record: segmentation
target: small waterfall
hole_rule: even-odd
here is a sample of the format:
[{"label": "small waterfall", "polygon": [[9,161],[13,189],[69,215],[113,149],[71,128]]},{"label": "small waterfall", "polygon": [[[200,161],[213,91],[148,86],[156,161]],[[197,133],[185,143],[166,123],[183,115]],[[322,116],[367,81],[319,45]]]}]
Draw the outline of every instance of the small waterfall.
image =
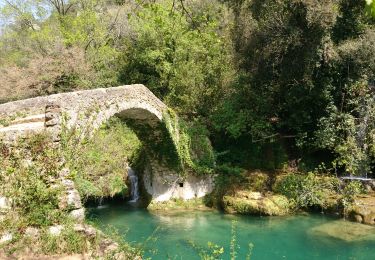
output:
[{"label": "small waterfall", "polygon": [[137,202],[139,198],[139,192],[138,181],[138,177],[133,169],[129,168],[128,171],[128,177],[130,181],[131,185],[131,200],[128,202]]},{"label": "small waterfall", "polygon": [[105,198],[101,197],[99,199],[99,205],[96,207],[99,209],[108,207],[106,206],[108,205],[103,205],[103,201],[104,199]]}]

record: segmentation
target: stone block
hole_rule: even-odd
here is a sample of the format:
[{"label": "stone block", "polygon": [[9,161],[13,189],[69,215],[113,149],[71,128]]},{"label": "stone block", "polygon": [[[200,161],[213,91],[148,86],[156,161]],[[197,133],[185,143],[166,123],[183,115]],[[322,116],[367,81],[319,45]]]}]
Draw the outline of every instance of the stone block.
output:
[{"label": "stone block", "polygon": [[70,208],[78,209],[82,207],[81,199],[79,193],[76,189],[72,189],[67,191],[67,206]]},{"label": "stone block", "polygon": [[38,231],[40,230],[34,227],[27,227],[25,231],[25,235],[30,237],[34,238],[38,237],[40,232]]},{"label": "stone block", "polygon": [[102,233],[100,231],[93,227],[89,225],[80,224],[76,224],[74,225],[74,229],[77,233],[78,232],[85,234],[85,236],[90,237],[95,237],[98,233]]},{"label": "stone block", "polygon": [[64,226],[60,225],[57,225],[49,227],[49,234],[53,236],[57,236],[61,234],[61,233],[64,228]]},{"label": "stone block", "polygon": [[74,219],[79,222],[83,222],[85,218],[85,209],[83,208],[79,208],[81,209],[77,209],[70,212],[70,216]]},{"label": "stone block", "polygon": [[0,212],[5,212],[10,209],[10,201],[5,197],[0,196]]}]

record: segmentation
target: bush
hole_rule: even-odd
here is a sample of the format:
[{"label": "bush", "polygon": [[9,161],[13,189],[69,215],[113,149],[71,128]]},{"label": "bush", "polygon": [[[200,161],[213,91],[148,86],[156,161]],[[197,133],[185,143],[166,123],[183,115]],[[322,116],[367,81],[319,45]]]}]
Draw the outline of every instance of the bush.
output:
[{"label": "bush", "polygon": [[365,190],[362,184],[358,181],[351,181],[346,185],[342,191],[343,198],[342,199],[344,206],[347,206],[353,203],[356,196],[360,194],[365,192]]},{"label": "bush", "polygon": [[57,150],[52,147],[52,143],[47,135],[41,134],[29,138],[25,141],[20,141],[15,147],[11,147],[1,144],[0,173],[0,179],[1,195],[11,199],[12,210],[7,217],[13,219],[13,228],[23,228],[29,225],[39,227],[46,226],[58,223],[64,220],[64,213],[58,210],[58,206],[60,191],[59,186],[52,185],[59,172],[60,158]]},{"label": "bush", "polygon": [[90,88],[95,77],[93,68],[85,59],[85,54],[83,50],[78,48],[60,49],[58,55],[49,55],[51,56],[39,55],[34,57],[29,62],[27,66],[22,67],[15,65],[10,65],[4,68],[1,68],[0,79],[2,86],[0,90],[0,103],[18,99],[28,98],[37,96],[57,93]]},{"label": "bush", "polygon": [[306,175],[293,174],[289,174],[280,178],[275,182],[274,187],[274,191],[280,193],[284,195],[294,202],[297,208],[317,207],[326,208],[330,204],[329,200],[330,196],[338,190],[338,180],[335,178],[319,176],[312,172],[311,172]]},{"label": "bush", "polygon": [[105,124],[88,140],[79,141],[75,140],[76,133],[64,133],[63,138],[63,151],[66,159],[79,192],[84,200],[90,197],[112,197],[119,194],[123,194],[127,192],[127,187],[125,183],[127,176],[127,167],[133,154],[139,149],[141,149],[141,143],[135,133],[123,122],[118,118],[115,117]]},{"label": "bush", "polygon": [[[163,114],[164,125],[165,124],[169,134],[173,142],[170,144],[176,148],[178,162],[171,162],[177,165],[177,170],[182,170],[183,173],[187,171],[192,171],[197,174],[208,174],[213,172],[215,165],[215,158],[213,149],[210,141],[208,137],[208,131],[202,123],[196,120],[195,121],[187,122],[177,116],[173,110],[170,109]],[[169,146],[167,151],[163,151],[166,153],[171,154]],[[168,157],[172,158],[174,157],[170,156]]]}]

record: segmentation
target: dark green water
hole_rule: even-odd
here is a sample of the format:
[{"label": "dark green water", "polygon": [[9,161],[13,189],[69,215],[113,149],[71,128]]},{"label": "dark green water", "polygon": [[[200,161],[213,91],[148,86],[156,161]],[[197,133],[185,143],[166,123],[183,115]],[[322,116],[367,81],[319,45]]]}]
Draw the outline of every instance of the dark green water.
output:
[{"label": "dark green water", "polygon": [[229,259],[232,220],[236,220],[237,241],[239,246],[237,259],[245,259],[248,252],[248,244],[253,242],[254,246],[251,259],[267,260],[272,259],[356,259],[370,260],[375,259],[375,240],[351,241],[350,242],[312,232],[311,229],[327,223],[341,223],[334,219],[319,215],[280,217],[256,217],[228,215],[216,212],[179,212],[171,214],[161,214],[151,213],[146,210],[129,208],[125,206],[113,205],[105,207],[90,209],[88,218],[96,220],[103,229],[110,225],[116,227],[126,240],[136,243],[142,243],[158,228],[156,233],[157,241],[151,241],[145,245],[146,249],[156,249],[158,253],[154,254],[149,252],[145,254],[155,259],[200,259],[196,250],[187,241],[192,240],[196,245],[206,246],[208,241],[223,246],[225,250],[222,259]]}]

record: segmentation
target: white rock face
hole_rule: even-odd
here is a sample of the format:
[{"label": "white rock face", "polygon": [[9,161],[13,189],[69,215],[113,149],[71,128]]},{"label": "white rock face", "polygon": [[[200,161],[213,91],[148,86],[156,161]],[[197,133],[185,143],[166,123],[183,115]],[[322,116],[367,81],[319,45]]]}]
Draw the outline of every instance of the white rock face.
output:
[{"label": "white rock face", "polygon": [[204,176],[197,176],[191,175],[187,176],[183,179],[177,174],[169,172],[154,171],[151,175],[150,170],[146,170],[144,176],[143,175],[144,186],[148,193],[152,196],[152,200],[158,202],[167,201],[174,198],[187,200],[195,198],[200,198],[212,192],[214,187],[214,178],[212,175]]}]

